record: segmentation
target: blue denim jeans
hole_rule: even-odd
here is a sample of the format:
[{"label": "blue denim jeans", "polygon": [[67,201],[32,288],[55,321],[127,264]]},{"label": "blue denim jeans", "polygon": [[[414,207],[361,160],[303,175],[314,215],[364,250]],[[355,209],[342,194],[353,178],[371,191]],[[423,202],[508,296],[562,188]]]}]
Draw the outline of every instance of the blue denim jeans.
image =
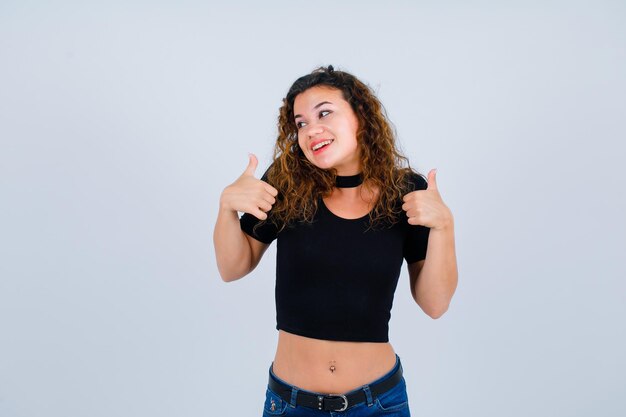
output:
[{"label": "blue denim jeans", "polygon": [[292,391],[291,401],[286,401],[270,389],[268,384],[266,392],[266,398],[263,411],[263,417],[280,417],[284,416],[297,417],[373,417],[377,416],[396,417],[410,417],[408,398],[406,390],[406,383],[404,377],[394,387],[377,397],[372,396],[369,387],[390,377],[401,365],[399,356],[396,354],[396,363],[393,369],[379,378],[357,389],[343,394],[348,394],[360,390],[365,391],[367,400],[340,412],[334,411],[323,411],[295,404],[297,392],[301,391],[317,395],[324,395],[319,393],[303,390],[287,383],[276,376],[270,365],[269,372],[270,377],[291,387]]}]

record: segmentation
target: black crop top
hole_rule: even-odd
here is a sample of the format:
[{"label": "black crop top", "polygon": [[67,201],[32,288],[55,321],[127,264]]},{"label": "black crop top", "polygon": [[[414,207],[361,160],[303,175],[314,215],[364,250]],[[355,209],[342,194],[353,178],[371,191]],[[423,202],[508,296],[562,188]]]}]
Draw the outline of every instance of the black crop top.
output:
[{"label": "black crop top", "polygon": [[[277,238],[277,252],[275,292],[277,329],[312,338],[330,340],[373,342],[387,342],[390,314],[403,260],[410,263],[425,259],[429,232],[427,227],[409,225],[404,211],[401,220],[391,227],[368,229],[369,215],[356,219],[345,219],[332,214],[320,197],[313,223],[296,222],[277,233],[277,227],[268,220],[253,232],[253,226],[261,221],[246,212],[240,218],[241,230],[260,241],[268,244]],[[408,191],[426,189],[426,179],[413,173],[409,179]],[[266,173],[261,179],[267,181]],[[401,199],[397,204],[402,205]]]}]

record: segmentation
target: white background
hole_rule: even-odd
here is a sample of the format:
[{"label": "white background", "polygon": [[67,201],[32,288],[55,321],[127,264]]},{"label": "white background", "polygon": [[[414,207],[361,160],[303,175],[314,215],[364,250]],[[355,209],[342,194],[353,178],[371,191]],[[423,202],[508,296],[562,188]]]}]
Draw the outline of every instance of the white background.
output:
[{"label": "white background", "polygon": [[427,417],[462,416],[626,416],[623,394],[626,383],[626,289],[623,259],[626,232],[623,170],[626,104],[626,7],[622,1],[408,2],[318,1],[235,2],[228,6],[197,1],[123,2],[2,1],[0,12],[0,417],[260,416],[276,340],[274,300],[275,245],[271,247],[255,272],[241,280],[227,285],[218,276],[211,240],[221,190],[244,171],[249,151],[260,157],[259,176],[270,161],[280,103],[294,79],[328,63],[355,74],[375,89],[397,130],[400,144],[414,167],[424,174],[437,167],[439,190],[455,216],[459,285],[449,311],[440,320],[429,319],[412,300],[404,268],[392,312],[390,340],[403,362],[413,416]]}]

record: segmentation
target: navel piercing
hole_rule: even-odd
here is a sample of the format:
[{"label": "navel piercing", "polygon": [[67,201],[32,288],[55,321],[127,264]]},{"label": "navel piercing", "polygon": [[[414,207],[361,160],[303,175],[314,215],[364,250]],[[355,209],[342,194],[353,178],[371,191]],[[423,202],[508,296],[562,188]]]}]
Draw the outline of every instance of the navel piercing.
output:
[{"label": "navel piercing", "polygon": [[336,361],[334,361],[334,360],[329,363],[331,364],[329,370],[330,368],[331,373],[335,373],[334,372],[336,369],[335,365]]}]

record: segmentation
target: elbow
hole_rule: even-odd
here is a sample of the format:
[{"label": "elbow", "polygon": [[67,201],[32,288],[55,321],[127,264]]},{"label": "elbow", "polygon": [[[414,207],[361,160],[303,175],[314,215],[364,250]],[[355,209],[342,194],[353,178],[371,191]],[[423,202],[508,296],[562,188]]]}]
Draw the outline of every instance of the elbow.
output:
[{"label": "elbow", "polygon": [[248,273],[243,273],[239,271],[233,271],[235,270],[227,271],[222,269],[218,267],[219,273],[221,278],[223,282],[227,282],[226,283],[235,281],[245,276]]},{"label": "elbow", "polygon": [[244,277],[254,270],[254,265],[253,265],[249,255],[247,257],[245,253],[240,256],[229,257],[221,256],[216,253],[216,265],[220,276],[223,282],[232,282]]},{"label": "elbow", "polygon": [[433,319],[437,319],[441,317],[447,311],[447,307],[446,309],[436,310],[429,313],[426,313]]},{"label": "elbow", "polygon": [[448,309],[449,308],[449,304],[445,304],[445,305],[434,306],[426,309],[424,309],[424,311],[427,315],[433,319],[437,319],[443,316]]},{"label": "elbow", "polygon": [[216,265],[220,276],[223,282],[230,282],[235,281],[245,276],[253,270],[250,264],[244,260],[223,259],[219,256],[216,256],[217,261]]},{"label": "elbow", "polygon": [[421,309],[424,313],[433,319],[437,319],[441,317],[448,310],[450,302],[427,302],[416,297],[414,297],[415,302]]},{"label": "elbow", "polygon": [[238,279],[238,277],[234,276],[230,276],[222,274],[220,274],[221,277],[223,282],[227,282],[226,283],[234,281]]}]

